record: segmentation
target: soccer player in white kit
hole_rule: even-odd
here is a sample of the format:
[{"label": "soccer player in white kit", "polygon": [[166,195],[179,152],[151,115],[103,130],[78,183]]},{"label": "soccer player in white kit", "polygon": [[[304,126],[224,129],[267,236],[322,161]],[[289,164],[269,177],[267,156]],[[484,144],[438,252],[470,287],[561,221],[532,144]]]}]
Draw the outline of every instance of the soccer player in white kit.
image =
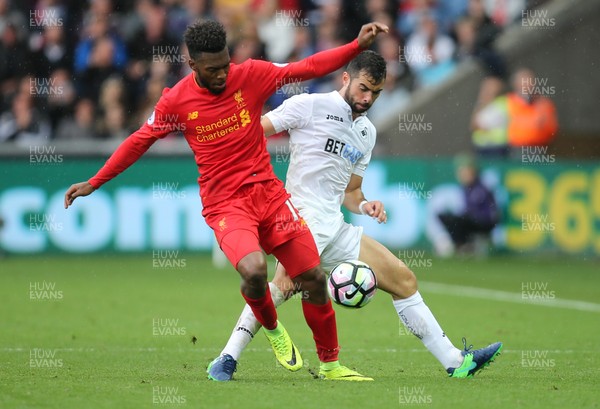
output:
[{"label": "soccer player in white kit", "polygon": [[[352,60],[343,74],[343,86],[339,91],[317,94],[302,94],[289,98],[278,108],[264,115],[261,122],[267,136],[287,129],[290,135],[290,162],[286,179],[286,188],[291,194],[293,203],[311,230],[320,254],[322,266],[327,272],[341,262],[349,260],[360,260],[367,263],[376,274],[378,288],[390,294],[396,312],[408,330],[420,339],[428,350],[438,359],[451,377],[470,377],[487,365],[501,352],[502,344],[498,342],[477,350],[468,349],[463,337],[464,349],[460,350],[451,343],[418,292],[416,276],[409,268],[382,244],[363,234],[363,228],[346,223],[340,208],[341,204],[352,212],[367,215],[384,224],[388,218],[381,201],[365,199],[361,187],[364,173],[369,163],[376,138],[376,129],[365,114],[383,89],[386,72],[385,60],[374,51],[364,51]],[[207,368],[209,380],[227,381],[232,379],[239,356],[261,327],[247,304],[222,352]],[[294,285],[279,263],[275,277],[269,286],[276,307],[294,295]]]}]

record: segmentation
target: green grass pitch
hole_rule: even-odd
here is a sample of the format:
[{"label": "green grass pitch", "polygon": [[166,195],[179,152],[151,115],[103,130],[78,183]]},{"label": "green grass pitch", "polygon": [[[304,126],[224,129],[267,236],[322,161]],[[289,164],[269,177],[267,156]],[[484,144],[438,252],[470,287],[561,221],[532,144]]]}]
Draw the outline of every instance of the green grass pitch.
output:
[{"label": "green grass pitch", "polygon": [[[242,307],[238,276],[232,268],[215,269],[206,255],[178,254],[174,267],[158,268],[151,253],[133,256],[90,256],[10,257],[0,260],[0,283],[2,327],[0,334],[0,408],[257,408],[396,408],[415,407],[438,408],[600,408],[600,383],[600,272],[597,262],[565,258],[533,259],[500,257],[483,260],[454,259],[450,260],[428,259],[424,267],[415,267],[424,298],[451,340],[459,347],[463,336],[477,348],[498,340],[505,342],[503,354],[489,367],[470,380],[451,379],[417,339],[400,325],[387,294],[379,292],[371,304],[360,310],[346,310],[336,307],[343,363],[375,378],[373,383],[339,383],[314,380],[307,368],[292,374],[277,365],[263,333],[259,333],[239,362],[234,382],[219,383],[206,380],[205,367],[220,352]],[[300,301],[294,298],[279,309],[280,318],[302,352],[308,368],[318,369],[313,341],[301,314]],[[538,299],[542,305],[527,304],[530,298]]]}]

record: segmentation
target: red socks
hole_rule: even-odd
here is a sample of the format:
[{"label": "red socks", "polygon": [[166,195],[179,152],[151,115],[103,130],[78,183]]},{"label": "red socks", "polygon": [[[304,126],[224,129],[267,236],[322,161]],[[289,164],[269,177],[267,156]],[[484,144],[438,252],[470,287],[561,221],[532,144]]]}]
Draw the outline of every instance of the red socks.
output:
[{"label": "red socks", "polygon": [[330,299],[323,305],[315,305],[303,300],[302,305],[303,311],[307,325],[311,328],[317,348],[318,357],[321,362],[330,362],[338,360],[339,348],[337,336],[337,331],[335,315]]},{"label": "red socks", "polygon": [[277,324],[277,315],[275,307],[273,303],[269,287],[267,284],[265,295],[262,297],[257,299],[249,298],[242,293],[242,295],[246,302],[250,307],[256,318],[265,329],[271,330],[276,328]]}]

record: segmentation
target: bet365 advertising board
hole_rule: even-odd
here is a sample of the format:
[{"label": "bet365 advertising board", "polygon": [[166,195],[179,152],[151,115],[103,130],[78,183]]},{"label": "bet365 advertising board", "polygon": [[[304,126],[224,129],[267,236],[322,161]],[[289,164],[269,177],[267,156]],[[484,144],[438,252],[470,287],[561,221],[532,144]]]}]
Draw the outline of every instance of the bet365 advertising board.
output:
[{"label": "bet365 advertising board", "polygon": [[[78,158],[56,155],[52,160],[40,160],[35,156],[0,160],[0,215],[3,221],[0,231],[0,245],[4,251],[17,254],[54,252],[67,253],[110,252],[143,252],[160,250],[209,251],[214,244],[213,235],[201,216],[202,209],[196,181],[197,171],[192,157],[145,157],[125,172],[88,197],[77,199],[72,207],[65,211],[63,201],[64,193],[71,183],[88,180],[105,161],[100,158]],[[510,162],[490,162],[482,164],[481,179],[493,192],[502,211],[502,220],[491,235],[496,250],[519,253],[551,252],[594,255],[600,255],[600,164],[595,162],[541,161],[514,160]],[[464,206],[460,187],[457,183],[451,158],[414,158],[374,160],[368,168],[363,184],[364,195],[371,200],[380,200],[385,204],[389,219],[387,224],[381,225],[365,216],[347,214],[348,221],[363,225],[366,233],[393,249],[412,249],[431,250],[446,233],[436,215],[445,211],[460,213]],[[289,155],[273,154],[273,164],[279,177],[284,177]]]}]

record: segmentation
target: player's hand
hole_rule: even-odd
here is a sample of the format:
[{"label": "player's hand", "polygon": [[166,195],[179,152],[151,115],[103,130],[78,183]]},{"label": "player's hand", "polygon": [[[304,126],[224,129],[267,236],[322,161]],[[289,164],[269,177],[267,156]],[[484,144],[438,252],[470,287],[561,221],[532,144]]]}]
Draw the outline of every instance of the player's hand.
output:
[{"label": "player's hand", "polygon": [[357,38],[360,48],[367,49],[373,42],[375,38],[379,33],[383,32],[388,33],[389,29],[387,25],[377,22],[372,22],[362,26]]},{"label": "player's hand", "polygon": [[92,185],[87,182],[80,182],[82,183],[73,184],[67,191],[65,195],[64,204],[66,210],[69,207],[77,197],[81,197],[86,196],[90,194],[96,190]]},{"label": "player's hand", "polygon": [[361,206],[365,214],[377,220],[378,223],[387,223],[387,214],[385,210],[382,202],[378,201],[370,201]]}]

